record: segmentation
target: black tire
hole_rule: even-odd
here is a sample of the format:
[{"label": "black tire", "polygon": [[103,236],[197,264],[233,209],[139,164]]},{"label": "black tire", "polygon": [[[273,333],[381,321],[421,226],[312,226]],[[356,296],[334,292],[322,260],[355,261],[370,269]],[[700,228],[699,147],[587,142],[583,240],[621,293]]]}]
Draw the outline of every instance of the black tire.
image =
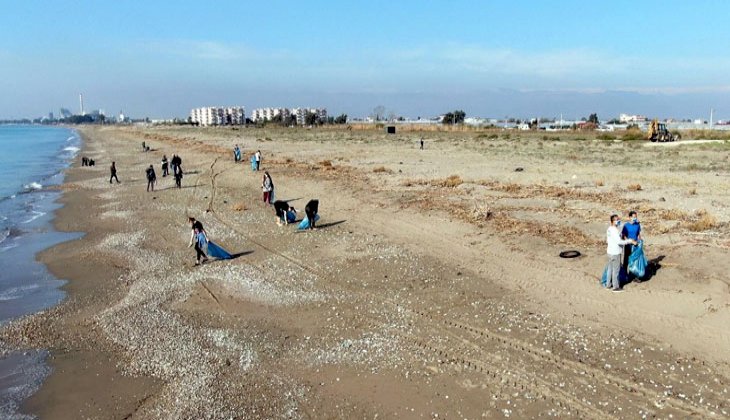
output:
[{"label": "black tire", "polygon": [[581,256],[580,252],[576,250],[567,250],[559,253],[560,258],[575,258]]}]

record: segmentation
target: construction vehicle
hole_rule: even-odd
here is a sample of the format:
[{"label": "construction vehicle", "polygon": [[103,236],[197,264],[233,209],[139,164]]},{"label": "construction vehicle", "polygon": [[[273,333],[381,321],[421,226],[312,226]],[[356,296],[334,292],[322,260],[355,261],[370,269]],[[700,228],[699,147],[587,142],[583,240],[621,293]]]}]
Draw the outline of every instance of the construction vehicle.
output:
[{"label": "construction vehicle", "polygon": [[655,118],[650,124],[647,139],[653,142],[672,142],[681,139],[681,135],[677,134],[676,135],[667,130],[666,124],[660,122]]}]

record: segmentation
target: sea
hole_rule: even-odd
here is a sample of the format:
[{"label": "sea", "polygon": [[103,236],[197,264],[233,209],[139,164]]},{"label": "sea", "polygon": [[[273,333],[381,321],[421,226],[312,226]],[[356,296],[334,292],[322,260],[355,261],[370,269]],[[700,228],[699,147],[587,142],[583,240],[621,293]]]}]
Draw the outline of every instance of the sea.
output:
[{"label": "sea", "polygon": [[[0,326],[12,320],[56,305],[64,298],[64,292],[60,288],[65,282],[53,276],[42,263],[36,261],[36,254],[56,244],[80,237],[80,234],[58,232],[52,226],[54,211],[61,206],[56,202],[61,193],[53,187],[63,183],[64,171],[76,157],[81,147],[81,138],[77,132],[70,128],[47,126],[0,125]],[[19,412],[20,403],[35,392],[51,370],[46,364],[47,350],[36,349],[0,355],[0,418],[31,418]]]}]

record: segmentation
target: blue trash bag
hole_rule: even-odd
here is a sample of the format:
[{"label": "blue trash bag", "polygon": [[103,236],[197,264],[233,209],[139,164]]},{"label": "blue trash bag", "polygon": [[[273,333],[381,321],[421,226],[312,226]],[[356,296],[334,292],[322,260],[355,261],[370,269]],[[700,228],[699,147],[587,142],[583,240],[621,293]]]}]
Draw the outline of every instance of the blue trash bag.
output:
[{"label": "blue trash bag", "polygon": [[286,218],[288,223],[294,223],[296,220],[296,213],[292,211],[287,211],[286,214]]},{"label": "blue trash bag", "polygon": [[648,264],[643,251],[643,240],[640,240],[633,248],[632,252],[629,256],[628,263],[628,271],[632,274],[638,278],[643,278],[646,273],[646,269]]},{"label": "blue trash bag", "polygon": [[[299,231],[300,230],[308,229],[310,225],[308,218],[305,215],[305,217],[300,223],[298,227]],[[315,215],[315,222],[319,220],[320,218],[319,214]]]},{"label": "blue trash bag", "polygon": [[250,159],[252,171],[255,171],[256,169],[256,163],[254,155],[253,157],[252,155]]},{"label": "blue trash bag", "polygon": [[209,240],[207,249],[208,253],[208,256],[213,257],[219,259],[230,259],[233,257],[227,251],[213,242]]}]

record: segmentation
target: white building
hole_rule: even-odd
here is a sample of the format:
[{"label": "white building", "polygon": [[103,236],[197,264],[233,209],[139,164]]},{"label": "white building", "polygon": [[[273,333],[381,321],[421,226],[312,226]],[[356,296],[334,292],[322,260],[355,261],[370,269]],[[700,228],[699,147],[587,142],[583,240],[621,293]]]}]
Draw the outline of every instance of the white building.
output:
[{"label": "white building", "polygon": [[190,115],[191,120],[193,123],[197,123],[203,126],[230,125],[241,125],[245,124],[245,108],[240,106],[238,107],[204,107],[192,109]]},{"label": "white building", "polygon": [[259,108],[253,110],[251,116],[251,120],[255,122],[271,121],[277,116],[281,115],[283,121],[289,118],[292,112],[287,108],[270,108]]},{"label": "white building", "polygon": [[297,125],[306,125],[306,114],[315,114],[320,122],[326,122],[327,118],[327,110],[324,108],[260,108],[253,110],[251,116],[253,122],[271,121],[280,114],[282,121],[287,121],[291,116],[295,116]]},{"label": "white building", "polygon": [[645,122],[648,120],[646,116],[640,115],[630,115],[621,113],[619,117],[619,122],[624,123],[634,123]]}]

